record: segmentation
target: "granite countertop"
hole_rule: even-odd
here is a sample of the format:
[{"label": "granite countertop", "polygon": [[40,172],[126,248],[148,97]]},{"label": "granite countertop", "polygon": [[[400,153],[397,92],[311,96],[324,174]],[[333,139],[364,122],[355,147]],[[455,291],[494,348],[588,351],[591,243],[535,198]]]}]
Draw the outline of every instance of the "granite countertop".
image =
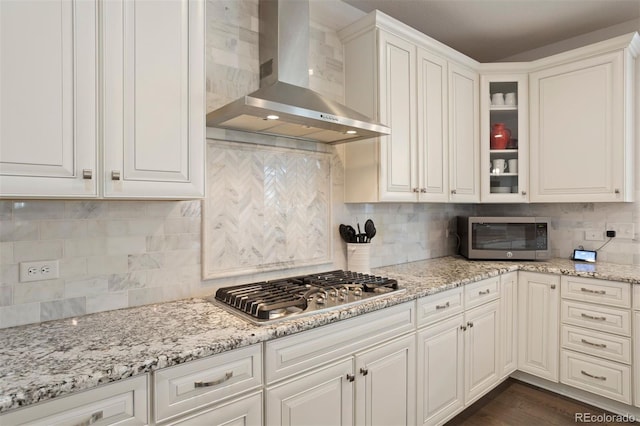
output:
[{"label": "granite countertop", "polygon": [[117,380],[299,332],[398,304],[510,271],[522,270],[599,278],[640,284],[640,267],[599,263],[592,267],[595,271],[577,271],[575,262],[558,258],[547,262],[521,262],[469,261],[463,258],[453,256],[373,269],[373,273],[395,278],[406,291],[344,309],[261,326],[252,324],[202,299],[197,298],[93,314],[71,319],[60,320],[0,330],[0,413],[6,411]]}]

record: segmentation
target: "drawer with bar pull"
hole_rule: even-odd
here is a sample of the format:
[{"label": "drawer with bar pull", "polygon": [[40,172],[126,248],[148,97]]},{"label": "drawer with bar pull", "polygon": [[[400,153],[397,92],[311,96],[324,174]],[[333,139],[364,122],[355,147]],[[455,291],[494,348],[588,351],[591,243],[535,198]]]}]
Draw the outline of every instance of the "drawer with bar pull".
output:
[{"label": "drawer with bar pull", "polygon": [[631,311],[627,310],[576,302],[568,300],[562,300],[561,305],[561,318],[563,323],[584,327],[600,331],[613,333],[630,337],[631,331]]},{"label": "drawer with bar pull", "polygon": [[158,370],[154,373],[155,397],[154,408],[156,421],[160,422],[211,403],[231,397],[251,389],[259,387],[262,383],[262,359],[261,344],[256,344],[176,366]]},{"label": "drawer with bar pull", "polygon": [[425,297],[418,299],[417,316],[417,321],[418,327],[428,325],[461,312],[464,310],[463,303],[463,287],[458,287],[434,295]]},{"label": "drawer with bar pull", "polygon": [[562,350],[560,360],[560,382],[590,392],[628,404],[631,404],[631,370],[630,366],[601,359],[567,350]]},{"label": "drawer with bar pull", "polygon": [[500,276],[486,279],[470,284],[465,285],[464,289],[465,309],[469,309],[487,302],[498,299],[500,295],[499,288],[500,290]]},{"label": "drawer with bar pull", "polygon": [[631,338],[586,329],[563,324],[561,328],[561,343],[563,348],[572,350],[627,364],[631,364],[632,351]]},{"label": "drawer with bar pull", "polygon": [[571,299],[579,301],[597,303],[616,307],[631,308],[631,286],[629,283],[609,281],[589,278],[566,276],[561,277],[561,294],[562,298]]}]

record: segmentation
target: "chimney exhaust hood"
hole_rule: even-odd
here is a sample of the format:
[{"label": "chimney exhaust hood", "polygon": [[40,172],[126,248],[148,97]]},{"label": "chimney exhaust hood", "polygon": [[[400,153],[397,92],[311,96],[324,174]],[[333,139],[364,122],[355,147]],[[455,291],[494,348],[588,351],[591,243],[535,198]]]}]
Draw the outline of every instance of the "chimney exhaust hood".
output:
[{"label": "chimney exhaust hood", "polygon": [[308,88],[309,78],[308,58],[309,42],[309,1],[291,0],[259,0],[259,48],[260,70],[260,89],[207,114],[207,126],[266,134],[333,144],[355,141],[390,134],[389,128],[337,102],[325,98]]}]

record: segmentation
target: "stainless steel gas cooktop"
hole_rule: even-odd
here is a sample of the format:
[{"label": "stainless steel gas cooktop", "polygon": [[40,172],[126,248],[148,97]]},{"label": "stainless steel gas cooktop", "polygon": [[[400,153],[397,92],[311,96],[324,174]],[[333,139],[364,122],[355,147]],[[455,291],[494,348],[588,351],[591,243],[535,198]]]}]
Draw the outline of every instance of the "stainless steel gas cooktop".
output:
[{"label": "stainless steel gas cooktop", "polygon": [[279,320],[296,318],[297,317],[355,305],[376,298],[403,291],[398,285],[397,280],[372,275],[340,270],[306,275],[271,281],[266,281],[220,288],[209,300],[246,319],[259,324],[268,324]]}]

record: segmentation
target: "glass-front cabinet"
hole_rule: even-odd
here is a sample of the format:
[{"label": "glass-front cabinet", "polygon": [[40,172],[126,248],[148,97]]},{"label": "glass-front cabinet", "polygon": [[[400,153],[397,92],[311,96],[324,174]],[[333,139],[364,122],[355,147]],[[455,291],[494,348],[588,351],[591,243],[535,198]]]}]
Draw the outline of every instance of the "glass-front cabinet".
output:
[{"label": "glass-front cabinet", "polygon": [[480,165],[481,183],[481,202],[528,202],[528,83],[527,74],[486,74],[481,76],[481,161]]}]

